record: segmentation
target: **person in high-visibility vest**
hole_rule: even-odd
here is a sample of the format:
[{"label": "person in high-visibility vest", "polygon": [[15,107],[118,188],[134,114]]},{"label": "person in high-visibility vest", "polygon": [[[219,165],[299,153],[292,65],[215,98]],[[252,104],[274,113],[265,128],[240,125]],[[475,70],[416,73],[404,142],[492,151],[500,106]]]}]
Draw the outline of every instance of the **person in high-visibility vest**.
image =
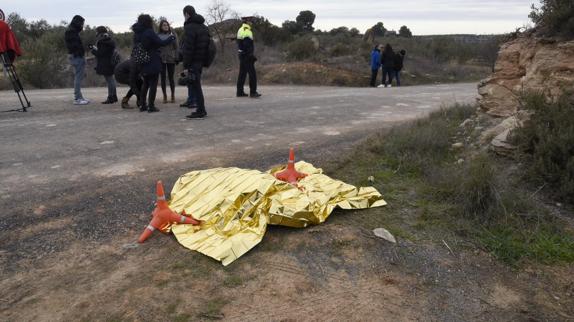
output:
[{"label": "person in high-visibility vest", "polygon": [[250,18],[243,18],[243,23],[237,34],[237,38],[238,52],[240,64],[239,74],[237,84],[237,97],[245,97],[249,96],[244,91],[244,86],[247,74],[249,74],[249,82],[250,92],[249,97],[253,98],[257,98],[261,96],[257,91],[257,80],[255,68],[255,63],[257,59],[254,55],[254,40],[252,30],[252,23]]}]

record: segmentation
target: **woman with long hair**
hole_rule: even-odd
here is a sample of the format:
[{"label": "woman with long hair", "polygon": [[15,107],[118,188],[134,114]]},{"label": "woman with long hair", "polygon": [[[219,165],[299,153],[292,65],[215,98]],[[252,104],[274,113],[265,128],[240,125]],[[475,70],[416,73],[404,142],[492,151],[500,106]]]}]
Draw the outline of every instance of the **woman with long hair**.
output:
[{"label": "woman with long hair", "polygon": [[142,47],[150,58],[147,61],[141,64],[135,61],[133,62],[141,67],[141,72],[144,82],[140,95],[140,100],[141,104],[140,111],[142,112],[147,111],[151,113],[160,111],[155,106],[155,101],[159,75],[161,71],[161,60],[159,48],[175,41],[175,36],[172,35],[164,40],[160,39],[153,29],[153,20],[150,15],[143,14],[138,17],[137,23],[132,26],[134,33],[134,48]]},{"label": "woman with long hair", "polygon": [[391,45],[387,43],[382,54],[381,60],[383,71],[383,81],[384,87],[392,86],[392,82],[394,74],[394,70],[393,68],[395,55]]},{"label": "woman with long hair", "polygon": [[179,48],[176,34],[172,30],[168,21],[162,20],[159,25],[159,30],[158,35],[160,39],[164,40],[172,36],[176,37],[175,41],[167,45],[160,48],[160,54],[162,63],[161,78],[161,86],[163,94],[163,102],[168,104],[168,98],[166,88],[166,77],[169,82],[171,93],[171,103],[175,103],[175,82],[174,77],[175,67],[178,62],[178,56]]}]

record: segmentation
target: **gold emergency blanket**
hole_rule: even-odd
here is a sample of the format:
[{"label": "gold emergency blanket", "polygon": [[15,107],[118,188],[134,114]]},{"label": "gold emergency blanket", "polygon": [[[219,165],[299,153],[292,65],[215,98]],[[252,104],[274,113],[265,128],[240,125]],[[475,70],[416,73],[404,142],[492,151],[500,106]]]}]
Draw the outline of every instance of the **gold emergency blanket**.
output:
[{"label": "gold emergency blanket", "polygon": [[191,214],[197,219],[204,221],[200,227],[194,227],[190,225],[174,225],[172,231],[180,243],[189,249],[198,251],[228,265],[254,247],[262,240],[268,224],[288,226],[296,228],[319,224],[325,221],[336,206],[345,209],[361,209],[386,205],[379,192],[372,187],[358,188],[340,181],[332,179],[322,173],[321,169],[315,168],[311,164],[301,161],[296,163],[296,169],[309,175],[299,182],[299,187],[275,179],[272,174],[284,168],[277,168],[265,173],[259,171],[234,168],[219,168],[187,173],[178,179],[171,193],[170,209],[179,213],[185,210],[187,214]]}]

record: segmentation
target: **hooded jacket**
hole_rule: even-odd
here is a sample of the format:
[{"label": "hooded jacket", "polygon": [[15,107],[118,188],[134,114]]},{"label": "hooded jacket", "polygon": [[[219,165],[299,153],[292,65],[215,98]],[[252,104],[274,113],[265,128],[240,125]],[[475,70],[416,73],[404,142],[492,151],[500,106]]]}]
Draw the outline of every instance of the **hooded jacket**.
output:
[{"label": "hooded jacket", "polygon": [[143,47],[149,54],[151,59],[147,64],[142,65],[142,74],[147,75],[159,74],[162,68],[162,64],[160,55],[159,48],[167,45],[174,41],[173,36],[164,40],[161,40],[152,28],[147,28],[141,24],[137,23],[132,26],[132,30],[134,31],[134,44],[141,43]]},{"label": "hooded jacket", "polygon": [[208,58],[208,51],[211,38],[207,26],[204,25],[205,19],[200,15],[194,14],[184,22],[184,33],[182,45],[182,52],[184,68],[189,69],[196,67],[202,66]]},{"label": "hooded jacket", "polygon": [[244,23],[240,28],[237,33],[237,39],[238,51],[240,55],[247,57],[252,57],[254,54],[254,42],[252,30],[250,24]]},{"label": "hooded jacket", "polygon": [[96,43],[96,48],[91,50],[92,54],[97,58],[97,63],[95,69],[98,75],[110,76],[114,74],[114,66],[112,62],[112,57],[116,47],[115,43],[111,37],[107,33],[100,35],[96,37],[100,39]]},{"label": "hooded jacket", "polygon": [[374,70],[378,70],[381,66],[381,54],[379,49],[375,48],[371,53],[371,69]]},{"label": "hooded jacket", "polygon": [[68,50],[68,53],[74,57],[84,57],[85,51],[82,41],[79,34],[82,30],[85,19],[78,15],[77,15],[73,17],[72,21],[65,32],[65,40],[66,46]]}]

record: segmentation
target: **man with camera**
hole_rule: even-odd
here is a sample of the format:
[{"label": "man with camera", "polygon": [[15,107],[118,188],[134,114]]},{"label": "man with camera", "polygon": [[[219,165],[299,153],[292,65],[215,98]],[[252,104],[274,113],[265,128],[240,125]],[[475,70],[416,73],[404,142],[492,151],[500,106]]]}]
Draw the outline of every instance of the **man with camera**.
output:
[{"label": "man with camera", "polygon": [[182,52],[184,69],[187,71],[184,81],[188,83],[193,90],[197,103],[197,110],[186,117],[189,119],[202,119],[207,116],[201,84],[201,76],[203,67],[208,58],[209,47],[211,38],[207,27],[204,23],[205,19],[196,13],[194,7],[188,5],[182,10],[185,18]]}]

